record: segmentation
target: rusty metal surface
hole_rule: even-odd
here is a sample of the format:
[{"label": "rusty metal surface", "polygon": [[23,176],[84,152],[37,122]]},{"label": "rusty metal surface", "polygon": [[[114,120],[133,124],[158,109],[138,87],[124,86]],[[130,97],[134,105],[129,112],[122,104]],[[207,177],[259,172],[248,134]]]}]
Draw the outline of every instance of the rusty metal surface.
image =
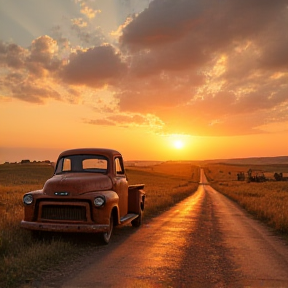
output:
[{"label": "rusty metal surface", "polygon": [[[129,212],[140,213],[140,207],[144,207],[140,202],[144,202],[144,184],[134,185],[128,188],[128,184],[125,174],[119,175],[115,172],[114,162],[115,157],[122,157],[119,152],[111,149],[86,148],[63,151],[59,156],[58,160],[65,156],[74,155],[99,155],[108,158],[108,169],[106,174],[83,172],[67,172],[56,174],[51,178],[46,181],[42,190],[34,191],[27,193],[33,195],[33,203],[30,205],[25,205],[24,218],[20,225],[23,228],[33,230],[68,232],[107,232],[110,220],[110,216],[113,211],[115,225],[122,224],[120,218],[125,216]],[[100,195],[105,197],[105,205],[101,207],[94,206],[94,198]]]},{"label": "rusty metal surface", "polygon": [[46,182],[43,189],[43,194],[54,195],[55,192],[60,191],[65,191],[69,192],[69,195],[77,195],[90,192],[110,190],[112,189],[112,182],[111,178],[106,175],[99,174],[95,173],[69,173],[65,174],[55,175]]},{"label": "rusty metal surface", "polygon": [[78,224],[56,223],[34,222],[32,222],[22,220],[21,223],[21,227],[27,229],[32,230],[61,232],[86,233],[92,233],[107,232],[109,228],[109,225],[99,224],[90,224],[92,225],[84,224]]}]

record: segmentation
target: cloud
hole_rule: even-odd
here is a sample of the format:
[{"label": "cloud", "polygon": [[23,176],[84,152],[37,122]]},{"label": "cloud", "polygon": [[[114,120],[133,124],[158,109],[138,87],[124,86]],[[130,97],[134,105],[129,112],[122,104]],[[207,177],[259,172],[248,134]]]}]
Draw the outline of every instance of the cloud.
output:
[{"label": "cloud", "polygon": [[13,43],[9,44],[0,41],[0,66],[10,68],[18,69],[23,67],[26,52],[25,49]]},{"label": "cloud", "polygon": [[155,130],[153,131],[155,132],[161,130],[164,124],[161,120],[153,115],[149,114],[129,113],[116,113],[114,112],[104,118],[98,119],[83,119],[83,122],[89,124],[95,125],[116,126],[124,128],[135,127],[144,127]]},{"label": "cloud", "polygon": [[72,54],[71,54],[69,63],[63,68],[62,75],[64,81],[76,85],[86,85],[99,88],[109,84],[111,85],[115,84],[121,76],[126,71],[126,67],[125,63],[121,59],[121,55],[115,51],[115,49],[110,45],[104,45],[98,47],[92,48],[85,51],[79,50]]},{"label": "cloud", "polygon": [[[181,133],[203,135],[233,135],[263,133],[269,123],[287,123],[288,97],[288,39],[286,30],[288,26],[288,0],[273,1],[269,0],[224,0],[220,1],[204,0],[157,0],[151,1],[148,7],[136,15],[130,15],[114,34],[119,35],[119,43],[107,43],[109,38],[91,21],[98,10],[87,6],[83,0],[75,2],[80,3],[82,11],[87,18],[73,18],[70,23],[70,29],[66,35],[60,26],[54,27],[53,33],[54,37],[42,36],[34,40],[29,48],[25,49],[15,44],[0,43],[0,64],[5,71],[1,77],[6,93],[26,101],[41,103],[50,98],[77,103],[83,89],[90,89],[92,106],[100,106],[96,113],[102,113],[101,119],[85,119],[86,123],[98,125],[114,125],[124,127],[138,126],[145,127],[156,127],[166,133]],[[111,107],[104,101],[100,104],[98,93],[102,88],[110,92],[113,104]]]},{"label": "cloud", "polygon": [[24,83],[18,86],[14,86],[12,90],[14,97],[26,101],[35,103],[42,104],[44,103],[44,99],[50,98],[58,100],[61,98],[59,93],[52,88],[48,87],[44,88],[41,86],[33,85],[30,83]]},{"label": "cloud", "polygon": [[88,23],[81,18],[76,18],[78,19],[71,19],[71,30],[76,33],[77,40],[78,46],[85,47],[85,48],[99,46],[103,43],[104,43],[106,38],[103,33],[100,27],[96,26],[91,29],[91,23],[89,26]]},{"label": "cloud", "polygon": [[239,1],[190,1],[154,0],[148,8],[123,27],[120,39],[121,49],[129,55],[130,77],[115,96],[119,99],[120,110],[128,112],[139,111],[154,113],[165,123],[170,132],[178,133],[179,129],[191,134],[224,135],[259,133],[261,124],[271,120],[270,114],[278,118],[276,111],[281,107],[287,107],[288,103],[288,41],[286,29],[288,25],[288,1],[280,1],[276,3],[266,0]]},{"label": "cloud", "polygon": [[[28,102],[41,104],[45,103],[48,98],[53,99],[62,100],[66,97],[62,97],[59,91],[58,82],[56,76],[62,64],[61,60],[58,56],[58,46],[56,41],[47,35],[36,38],[31,44],[31,46],[25,49],[15,44],[0,42],[0,54],[2,71],[6,71],[0,75],[2,87],[2,96],[16,98]],[[67,92],[69,95],[69,91],[67,88]]]},{"label": "cloud", "polygon": [[95,10],[91,8],[89,8],[83,1],[81,4],[81,8],[80,12],[86,16],[86,17],[90,18],[94,18],[97,13],[101,13],[101,10]]}]

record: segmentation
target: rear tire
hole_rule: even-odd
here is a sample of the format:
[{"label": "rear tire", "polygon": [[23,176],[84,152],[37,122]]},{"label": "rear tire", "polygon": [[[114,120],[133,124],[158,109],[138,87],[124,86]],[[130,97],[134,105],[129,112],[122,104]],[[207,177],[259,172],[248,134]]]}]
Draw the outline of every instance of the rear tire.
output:
[{"label": "rear tire", "polygon": [[132,226],[135,227],[140,227],[142,223],[143,217],[143,212],[140,208],[140,213],[138,217],[135,219],[131,221]]},{"label": "rear tire", "polygon": [[109,224],[109,231],[100,234],[100,239],[103,245],[104,244],[108,244],[110,241],[113,230],[114,224],[113,220],[113,216],[111,212]]}]

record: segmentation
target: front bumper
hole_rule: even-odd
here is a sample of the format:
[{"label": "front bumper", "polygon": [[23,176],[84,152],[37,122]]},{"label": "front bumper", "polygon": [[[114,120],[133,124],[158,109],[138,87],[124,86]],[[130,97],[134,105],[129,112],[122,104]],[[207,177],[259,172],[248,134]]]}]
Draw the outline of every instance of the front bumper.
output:
[{"label": "front bumper", "polygon": [[109,225],[103,224],[76,224],[54,223],[32,222],[22,220],[20,226],[25,229],[32,230],[57,232],[88,233],[97,233],[108,232],[109,230]]}]

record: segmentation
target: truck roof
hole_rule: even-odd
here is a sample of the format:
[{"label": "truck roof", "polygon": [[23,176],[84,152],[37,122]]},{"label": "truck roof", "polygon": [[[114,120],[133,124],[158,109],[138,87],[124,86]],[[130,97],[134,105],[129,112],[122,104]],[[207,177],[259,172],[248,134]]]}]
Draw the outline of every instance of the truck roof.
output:
[{"label": "truck roof", "polygon": [[78,148],[76,149],[72,149],[64,151],[59,155],[58,159],[64,156],[75,155],[84,154],[88,154],[101,155],[111,158],[115,156],[122,156],[120,152],[117,151],[112,149],[102,148]]}]

